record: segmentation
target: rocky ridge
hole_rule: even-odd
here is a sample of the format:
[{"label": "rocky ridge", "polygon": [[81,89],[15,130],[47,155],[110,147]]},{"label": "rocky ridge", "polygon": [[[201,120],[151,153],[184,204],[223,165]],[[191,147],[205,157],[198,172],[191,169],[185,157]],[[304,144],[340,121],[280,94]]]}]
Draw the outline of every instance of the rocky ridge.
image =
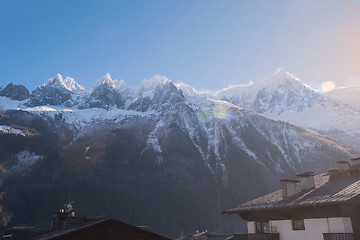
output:
[{"label": "rocky ridge", "polygon": [[[160,76],[144,81],[140,86],[133,88],[127,87],[123,82],[113,80],[107,74],[90,93],[78,88],[76,84],[66,84],[59,75],[51,81],[35,90],[27,100],[19,101],[0,96],[1,119],[0,128],[0,148],[1,164],[7,168],[3,186],[8,192],[6,202],[9,209],[14,212],[14,223],[23,224],[29,219],[41,226],[45,226],[47,214],[62,204],[63,198],[54,200],[54,196],[66,196],[71,185],[78,204],[77,209],[86,214],[108,214],[137,225],[150,224],[159,232],[175,236],[182,231],[192,232],[201,227],[215,231],[235,231],[238,219],[232,223],[222,217],[221,211],[232,206],[240,201],[252,198],[277,188],[279,177],[289,177],[304,171],[321,172],[334,165],[336,161],[358,156],[360,151],[316,131],[264,116],[252,110],[239,107],[240,103],[232,103],[204,94],[198,94],[194,89],[177,86],[168,79]],[[284,107],[296,106],[298,111],[303,111],[320,97],[309,89],[285,79],[286,86],[301,87],[304,94],[301,98],[290,96]],[[280,97],[273,98],[261,95],[260,100],[254,100],[255,105],[267,112],[275,105],[266,101],[280,101]],[[288,97],[285,92],[274,87],[265,93]],[[297,101],[302,101],[309,92],[312,100],[300,106]],[[35,218],[30,209],[37,209],[39,203],[42,207]],[[14,134],[18,128],[25,134]],[[7,131],[11,126],[15,131]],[[21,208],[25,204],[31,208]]]}]

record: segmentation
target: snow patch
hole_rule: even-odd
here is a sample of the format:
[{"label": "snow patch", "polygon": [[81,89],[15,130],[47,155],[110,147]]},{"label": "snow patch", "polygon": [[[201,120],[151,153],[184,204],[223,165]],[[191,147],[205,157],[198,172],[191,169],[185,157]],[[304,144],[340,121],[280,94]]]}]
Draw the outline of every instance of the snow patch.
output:
[{"label": "snow patch", "polygon": [[89,150],[91,148],[88,146],[86,146],[84,152],[85,155]]},{"label": "snow patch", "polygon": [[9,160],[5,165],[6,168],[7,166],[7,172],[11,174],[17,173],[23,173],[23,172],[43,158],[44,157],[33,152],[28,151],[23,151],[18,153]]},{"label": "snow patch", "polygon": [[12,99],[2,96],[0,96],[0,111],[13,110],[20,110],[18,109],[24,106],[24,104],[29,100],[20,101],[16,100],[12,100]]},{"label": "snow patch", "polygon": [[31,136],[36,134],[28,129],[26,129],[18,128],[14,126],[0,125],[0,135],[3,134],[11,134],[25,136]]}]

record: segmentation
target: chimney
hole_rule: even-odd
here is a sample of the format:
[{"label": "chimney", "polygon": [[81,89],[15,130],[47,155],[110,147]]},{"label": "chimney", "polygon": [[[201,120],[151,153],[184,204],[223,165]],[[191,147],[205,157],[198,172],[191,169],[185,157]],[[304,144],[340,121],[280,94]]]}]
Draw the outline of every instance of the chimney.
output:
[{"label": "chimney", "polygon": [[282,183],[282,192],[283,198],[287,198],[292,196],[300,192],[301,191],[298,185],[298,183],[301,181],[297,180],[283,179],[279,181],[283,182]]},{"label": "chimney", "polygon": [[338,161],[337,163],[336,161],[338,168],[338,170],[341,172],[350,170],[350,163],[347,161]]},{"label": "chimney", "polygon": [[359,167],[360,165],[360,158],[353,158],[355,159],[350,159],[350,166],[353,167],[354,166]]},{"label": "chimney", "polygon": [[310,188],[315,188],[314,172],[305,172],[302,174],[297,175],[295,176],[299,177],[300,183],[298,184],[299,190],[299,192],[305,190],[312,189]]}]

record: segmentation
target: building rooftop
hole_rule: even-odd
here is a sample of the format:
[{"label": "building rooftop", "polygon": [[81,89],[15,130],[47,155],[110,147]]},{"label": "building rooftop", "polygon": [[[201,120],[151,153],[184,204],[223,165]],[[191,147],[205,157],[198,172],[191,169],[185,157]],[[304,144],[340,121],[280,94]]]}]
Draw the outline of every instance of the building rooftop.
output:
[{"label": "building rooftop", "polygon": [[348,201],[360,195],[360,174],[345,174],[335,170],[335,175],[324,174],[316,175],[315,177],[315,188],[314,188],[300,192],[290,197],[284,198],[281,190],[276,191],[239,205],[239,206],[223,211],[223,213],[231,214],[238,213],[270,209],[290,208],[308,206],[316,206],[330,204],[340,204]]},{"label": "building rooftop", "polygon": [[[78,233],[84,230],[87,230],[95,227],[101,224],[115,223],[117,227],[115,228],[120,229],[126,229],[122,234],[123,239],[129,239],[127,235],[128,234],[132,232],[136,232],[140,234],[145,234],[149,237],[145,238],[147,239],[170,240],[172,240],[171,239],[156,233],[144,229],[118,220],[113,218],[106,218],[108,219],[103,219],[95,222],[91,222],[75,227],[68,229],[55,231],[39,236],[34,239],[40,240],[57,239],[61,237],[61,238],[65,236],[73,236],[70,234]],[[108,239],[108,236],[104,234],[104,239]],[[112,232],[113,236],[119,236],[115,234],[117,233],[113,233]]]}]

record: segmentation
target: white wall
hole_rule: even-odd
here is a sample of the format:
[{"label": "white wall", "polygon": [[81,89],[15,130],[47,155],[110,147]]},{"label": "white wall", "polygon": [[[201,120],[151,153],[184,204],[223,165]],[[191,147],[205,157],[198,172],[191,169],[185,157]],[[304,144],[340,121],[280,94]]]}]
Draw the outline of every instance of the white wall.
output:
[{"label": "white wall", "polygon": [[253,221],[248,221],[247,223],[248,233],[255,233],[256,231],[255,226],[255,222]]},{"label": "white wall", "polygon": [[341,232],[348,233],[352,233],[353,231],[352,227],[351,220],[350,218],[328,218],[329,223],[330,227],[330,232],[333,233],[343,233]]},{"label": "white wall", "polygon": [[[351,233],[353,232],[350,218],[319,218],[315,219],[304,219],[305,226],[305,230],[292,230],[292,220],[270,220],[270,230],[280,233],[280,240],[302,240],[306,239],[317,240],[323,240],[323,236],[322,233]],[[255,233],[255,222],[251,221],[247,223],[248,225],[248,233]]]}]

